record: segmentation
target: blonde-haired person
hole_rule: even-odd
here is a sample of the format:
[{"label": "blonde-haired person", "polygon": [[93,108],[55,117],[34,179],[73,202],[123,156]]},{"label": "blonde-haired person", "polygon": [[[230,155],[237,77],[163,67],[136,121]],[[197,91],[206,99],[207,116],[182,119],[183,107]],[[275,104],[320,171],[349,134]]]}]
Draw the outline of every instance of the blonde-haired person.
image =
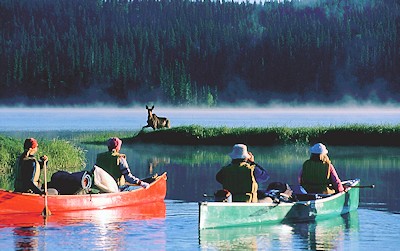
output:
[{"label": "blonde-haired person", "polygon": [[328,150],[325,145],[321,143],[317,143],[310,148],[311,155],[309,159],[304,162],[301,170],[299,176],[299,184],[309,193],[333,194],[335,193],[344,191],[344,188],[338,175],[335,169],[328,156]]}]

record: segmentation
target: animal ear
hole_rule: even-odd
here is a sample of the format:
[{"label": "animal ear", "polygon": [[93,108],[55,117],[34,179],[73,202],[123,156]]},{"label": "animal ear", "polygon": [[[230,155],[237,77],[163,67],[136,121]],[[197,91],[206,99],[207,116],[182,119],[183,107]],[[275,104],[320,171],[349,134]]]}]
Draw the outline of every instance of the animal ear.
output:
[{"label": "animal ear", "polygon": [[154,105],[153,105],[151,109],[154,109]]},{"label": "animal ear", "polygon": [[146,104],[146,109],[149,109],[147,105]]}]

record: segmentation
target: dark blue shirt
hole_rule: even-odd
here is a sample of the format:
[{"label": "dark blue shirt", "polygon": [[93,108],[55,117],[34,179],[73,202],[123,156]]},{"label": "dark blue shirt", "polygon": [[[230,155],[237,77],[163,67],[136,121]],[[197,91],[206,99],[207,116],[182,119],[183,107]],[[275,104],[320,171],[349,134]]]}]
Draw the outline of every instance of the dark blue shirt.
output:
[{"label": "dark blue shirt", "polygon": [[259,185],[261,183],[265,183],[270,177],[270,176],[266,170],[262,167],[256,163],[252,162],[254,163],[250,163],[255,165],[254,173],[255,179],[256,177],[256,181]]}]

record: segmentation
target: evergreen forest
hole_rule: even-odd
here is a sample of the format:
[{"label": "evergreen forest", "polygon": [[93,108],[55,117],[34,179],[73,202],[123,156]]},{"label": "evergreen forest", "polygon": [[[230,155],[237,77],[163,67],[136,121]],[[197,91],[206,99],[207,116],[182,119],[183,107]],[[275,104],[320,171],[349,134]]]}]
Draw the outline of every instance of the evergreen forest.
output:
[{"label": "evergreen forest", "polygon": [[156,102],[171,106],[214,106],[244,102],[256,104],[268,104],[272,102],[311,102],[334,103],[349,99],[358,101],[391,102],[400,102],[400,0],[274,0],[262,2],[243,1],[177,0],[0,0],[0,105],[78,105],[102,103],[123,106]]}]

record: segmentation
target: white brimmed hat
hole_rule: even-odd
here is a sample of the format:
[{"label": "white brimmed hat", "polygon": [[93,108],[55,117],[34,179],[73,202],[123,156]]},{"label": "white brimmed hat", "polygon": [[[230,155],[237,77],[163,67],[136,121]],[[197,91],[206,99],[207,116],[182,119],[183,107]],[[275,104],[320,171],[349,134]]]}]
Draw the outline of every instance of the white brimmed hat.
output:
[{"label": "white brimmed hat", "polygon": [[328,151],[325,145],[321,143],[318,143],[316,144],[310,148],[310,152],[313,154],[327,154],[328,152]]},{"label": "white brimmed hat", "polygon": [[235,144],[233,147],[232,152],[228,155],[233,159],[241,159],[250,158],[250,156],[247,150],[247,146],[243,144]]}]

